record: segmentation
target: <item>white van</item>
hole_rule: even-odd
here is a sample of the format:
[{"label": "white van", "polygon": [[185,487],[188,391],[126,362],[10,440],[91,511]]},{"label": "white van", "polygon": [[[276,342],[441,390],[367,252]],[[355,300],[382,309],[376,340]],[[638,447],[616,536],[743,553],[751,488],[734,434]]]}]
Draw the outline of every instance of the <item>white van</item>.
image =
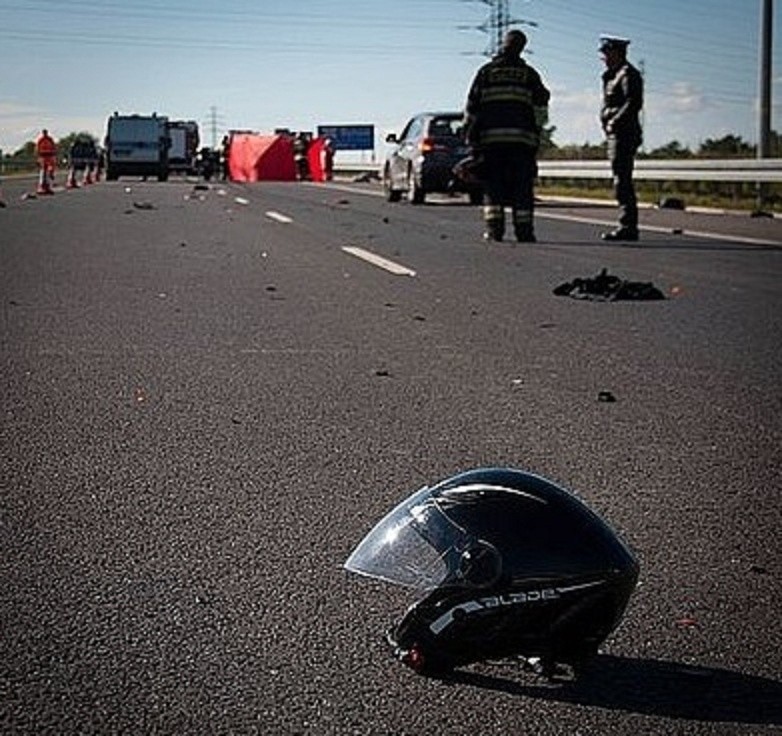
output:
[{"label": "white van", "polygon": [[150,116],[134,115],[120,115],[116,112],[108,119],[105,143],[106,155],[106,180],[115,180],[122,176],[156,176],[159,181],[167,181],[169,172],[168,154],[170,142],[167,125],[168,119],[154,113]]}]

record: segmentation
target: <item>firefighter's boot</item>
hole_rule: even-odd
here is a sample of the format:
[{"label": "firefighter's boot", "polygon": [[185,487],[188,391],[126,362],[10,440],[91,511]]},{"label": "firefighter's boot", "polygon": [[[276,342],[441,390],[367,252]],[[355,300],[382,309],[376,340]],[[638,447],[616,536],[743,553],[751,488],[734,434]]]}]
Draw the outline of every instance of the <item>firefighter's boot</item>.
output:
[{"label": "firefighter's boot", "polygon": [[517,241],[521,243],[532,243],[536,242],[533,223],[532,212],[528,210],[517,209],[513,211],[514,231]]},{"label": "firefighter's boot", "polygon": [[487,241],[502,242],[505,228],[504,215],[504,208],[500,205],[486,204],[483,208],[483,217],[485,226],[484,239]]}]

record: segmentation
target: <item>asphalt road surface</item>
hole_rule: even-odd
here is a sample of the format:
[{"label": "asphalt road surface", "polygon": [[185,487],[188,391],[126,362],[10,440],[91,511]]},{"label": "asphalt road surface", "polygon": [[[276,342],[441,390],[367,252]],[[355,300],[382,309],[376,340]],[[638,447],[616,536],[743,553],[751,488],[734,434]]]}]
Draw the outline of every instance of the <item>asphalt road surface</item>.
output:
[{"label": "asphalt road surface", "polygon": [[[12,734],[141,733],[214,734],[759,734],[782,729],[782,623],[780,461],[782,442],[782,225],[777,221],[645,210],[639,244],[604,244],[597,235],[615,216],[614,208],[543,203],[537,221],[537,245],[483,244],[478,208],[444,197],[421,206],[385,203],[376,185],[212,184],[123,180],[35,199],[21,197],[30,182],[6,180],[0,217],[1,501],[0,512],[0,730]],[[624,619],[582,681],[554,686],[510,663],[475,664],[447,680],[422,678],[392,659],[381,637],[412,601],[408,592],[345,573],[342,562],[378,519],[413,490],[464,470],[494,465],[529,469],[573,490],[614,526],[641,559],[641,578]],[[553,295],[554,286],[604,269],[624,279],[651,282],[667,296],[663,301],[594,302]]]}]

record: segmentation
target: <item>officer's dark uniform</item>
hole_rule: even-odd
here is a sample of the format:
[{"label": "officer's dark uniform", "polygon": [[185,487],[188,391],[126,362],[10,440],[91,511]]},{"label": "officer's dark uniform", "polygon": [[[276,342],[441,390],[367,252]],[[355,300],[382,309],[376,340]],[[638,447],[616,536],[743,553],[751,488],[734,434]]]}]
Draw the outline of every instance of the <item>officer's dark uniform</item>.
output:
[{"label": "officer's dark uniform", "polygon": [[608,156],[611,162],[616,198],[620,208],[619,229],[602,235],[605,240],[638,240],[638,218],[637,203],[633,182],[633,171],[635,155],[642,141],[642,132],[639,115],[643,105],[643,80],[640,72],[625,59],[628,40],[602,37],[599,51],[604,55],[607,68],[602,76],[603,100],[600,114],[601,124],[606,135]]},{"label": "officer's dark uniform", "polygon": [[469,90],[466,107],[467,139],[483,161],[485,196],[483,213],[487,239],[500,241],[505,233],[504,206],[512,206],[514,231],[518,241],[534,242],[533,195],[534,180],[537,174],[536,156],[540,141],[540,129],[544,119],[550,94],[536,70],[519,57],[526,43],[526,37],[521,31],[513,30],[506,35],[502,52],[479,69]]}]

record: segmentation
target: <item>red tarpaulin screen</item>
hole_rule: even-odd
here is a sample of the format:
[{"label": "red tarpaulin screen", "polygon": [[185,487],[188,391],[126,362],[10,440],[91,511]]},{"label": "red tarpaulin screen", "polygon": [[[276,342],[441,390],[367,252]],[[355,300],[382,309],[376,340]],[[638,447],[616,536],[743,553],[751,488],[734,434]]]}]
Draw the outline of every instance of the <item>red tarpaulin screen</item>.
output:
[{"label": "red tarpaulin screen", "polygon": [[264,180],[293,181],[296,177],[292,140],[288,136],[248,134],[232,134],[230,145],[229,162],[229,173],[231,180],[241,182],[255,182]]}]

